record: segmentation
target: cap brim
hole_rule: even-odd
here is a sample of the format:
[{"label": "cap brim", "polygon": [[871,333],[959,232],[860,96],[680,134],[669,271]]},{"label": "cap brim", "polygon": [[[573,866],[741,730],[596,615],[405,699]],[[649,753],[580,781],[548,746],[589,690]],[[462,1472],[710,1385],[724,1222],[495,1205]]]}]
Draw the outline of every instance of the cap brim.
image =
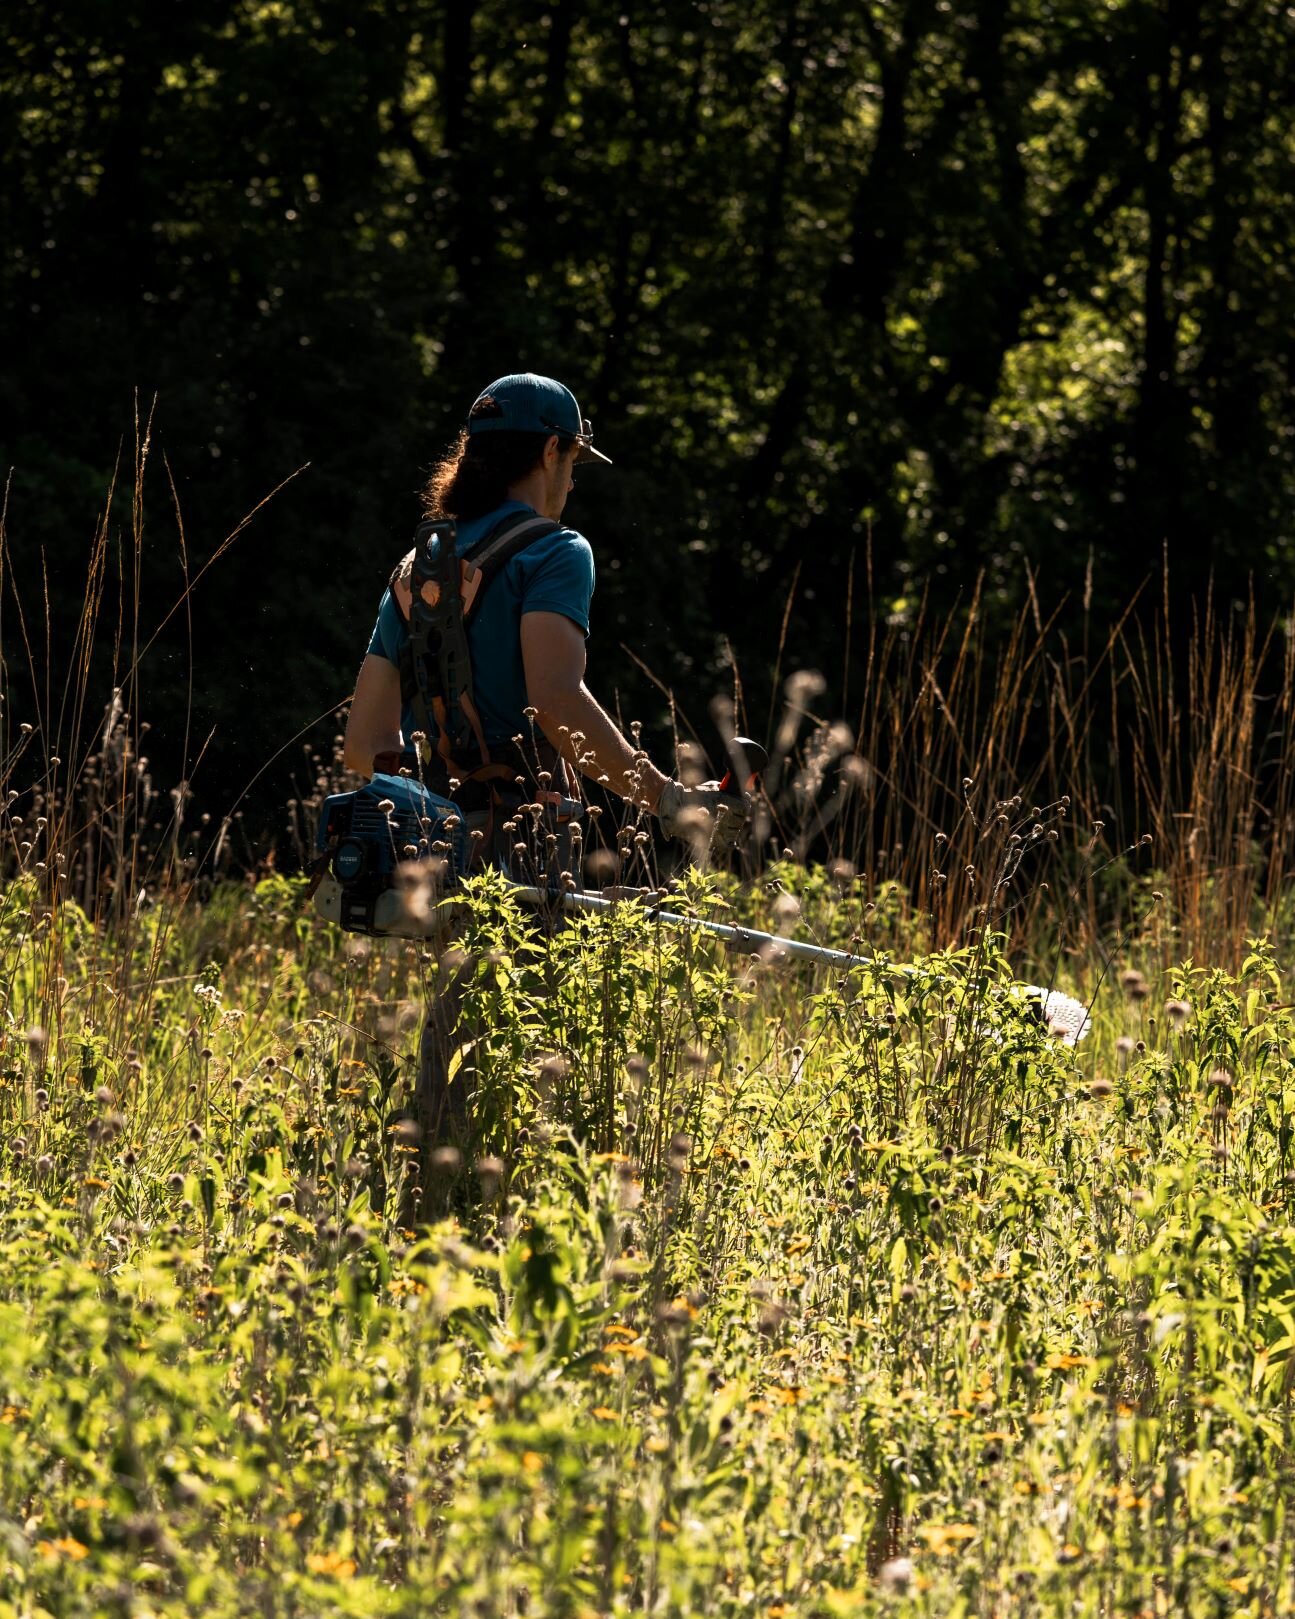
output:
[{"label": "cap brim", "polygon": [[611,459],[588,443],[580,443],[577,454],[575,464],[579,465],[584,464],[600,463],[610,465],[614,464]]}]

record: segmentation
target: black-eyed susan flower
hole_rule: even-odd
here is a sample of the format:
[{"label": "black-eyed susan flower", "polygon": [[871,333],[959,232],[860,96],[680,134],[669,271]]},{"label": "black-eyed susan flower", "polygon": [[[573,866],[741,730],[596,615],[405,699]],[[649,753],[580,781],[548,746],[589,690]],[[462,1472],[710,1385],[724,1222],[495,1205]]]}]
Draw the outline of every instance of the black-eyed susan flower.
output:
[{"label": "black-eyed susan flower", "polygon": [[37,1542],[36,1549],[39,1555],[49,1560],[65,1558],[75,1561],[81,1561],[89,1555],[89,1548],[71,1536],[64,1536],[54,1540],[43,1539]]},{"label": "black-eyed susan flower", "polygon": [[975,1539],[978,1532],[974,1525],[963,1523],[957,1523],[949,1525],[923,1525],[918,1528],[917,1534],[937,1556],[951,1553],[962,1545]]},{"label": "black-eyed susan flower", "polygon": [[306,1559],[306,1566],[310,1572],[341,1580],[350,1578],[357,1572],[357,1565],[353,1559],[331,1552],[309,1554]]}]

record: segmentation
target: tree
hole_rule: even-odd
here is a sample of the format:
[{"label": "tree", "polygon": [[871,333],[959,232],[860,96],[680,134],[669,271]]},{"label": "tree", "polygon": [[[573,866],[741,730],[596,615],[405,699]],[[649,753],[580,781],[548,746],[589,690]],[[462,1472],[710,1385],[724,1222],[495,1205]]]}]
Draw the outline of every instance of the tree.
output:
[{"label": "tree", "polygon": [[[989,606],[1010,611],[1035,573],[1058,595],[1088,579],[1095,611],[1124,598],[1169,549],[1186,594],[1290,591],[1292,235],[1291,15],[1271,0],[871,0],[644,0],[631,6],[594,0],[274,0],[131,1],[112,9],[64,0],[6,18],[0,222],[13,249],[0,273],[11,346],[0,441],[13,477],[8,524],[26,586],[87,534],[134,404],[158,396],[156,441],[174,478],[195,563],[270,489],[309,462],[205,581],[195,604],[203,724],[218,725],[211,779],[232,782],[348,688],[383,581],[416,513],[415,486],[483,382],[518,365],[562,373],[594,416],[616,472],[582,479],[573,511],[595,539],[600,567],[592,657],[637,713],[660,714],[660,698],[615,649],[622,639],[669,685],[717,682],[731,642],[759,707],[789,591],[792,647],[833,648],[866,535],[875,547],[876,610],[901,619],[922,592],[950,611],[984,572]],[[165,717],[182,707],[185,663],[178,618],[151,653],[147,674]],[[145,605],[160,612],[181,584],[171,547],[145,554]],[[154,533],[171,498],[158,457],[147,501]]]}]

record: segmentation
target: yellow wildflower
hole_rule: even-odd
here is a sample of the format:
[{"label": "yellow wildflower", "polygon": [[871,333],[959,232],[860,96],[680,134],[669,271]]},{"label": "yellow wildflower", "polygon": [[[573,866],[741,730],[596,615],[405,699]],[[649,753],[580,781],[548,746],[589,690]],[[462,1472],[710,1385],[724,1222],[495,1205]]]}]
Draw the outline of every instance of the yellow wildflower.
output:
[{"label": "yellow wildflower", "polygon": [[938,1556],[953,1551],[959,1544],[975,1540],[977,1533],[975,1526],[969,1524],[931,1525],[920,1526],[917,1533]]},{"label": "yellow wildflower", "polygon": [[356,1573],[357,1565],[353,1559],[331,1552],[318,1554],[309,1554],[306,1559],[306,1566],[310,1572],[340,1579],[348,1579]]},{"label": "yellow wildflower", "polygon": [[66,1536],[53,1541],[47,1540],[38,1541],[36,1548],[39,1554],[48,1559],[53,1560],[63,1556],[75,1561],[81,1561],[90,1554],[87,1547],[72,1537]]}]

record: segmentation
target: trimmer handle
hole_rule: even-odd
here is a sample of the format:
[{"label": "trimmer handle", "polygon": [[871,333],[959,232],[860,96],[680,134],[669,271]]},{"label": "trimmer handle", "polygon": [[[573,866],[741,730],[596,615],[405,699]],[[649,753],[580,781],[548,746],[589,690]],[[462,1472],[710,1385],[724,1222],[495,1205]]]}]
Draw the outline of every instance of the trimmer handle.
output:
[{"label": "trimmer handle", "polygon": [[[768,752],[762,745],[751,739],[739,736],[733,738],[728,747],[730,762],[729,767],[719,783],[719,791],[730,793],[740,791],[748,794],[755,790],[759,777],[768,765]],[[741,788],[737,784],[737,778],[740,771],[744,771],[748,774]]]}]

